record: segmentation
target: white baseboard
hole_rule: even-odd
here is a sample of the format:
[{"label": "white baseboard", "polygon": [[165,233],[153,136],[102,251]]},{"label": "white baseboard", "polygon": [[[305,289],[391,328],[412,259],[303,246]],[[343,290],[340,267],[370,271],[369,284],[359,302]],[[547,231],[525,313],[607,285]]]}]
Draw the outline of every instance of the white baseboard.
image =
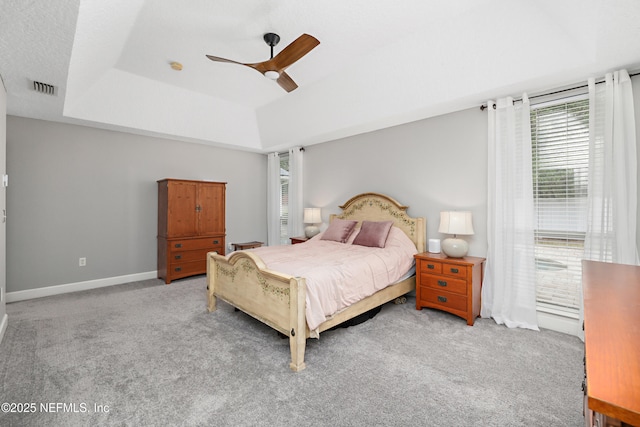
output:
[{"label": "white baseboard", "polygon": [[157,278],[157,271],[149,271],[151,272],[140,273],[87,281],[46,287],[6,293],[6,302],[8,303],[61,294],[121,284],[132,282]]},{"label": "white baseboard", "polygon": [[578,319],[541,311],[537,311],[538,326],[542,328],[573,335],[582,339],[582,330],[581,325]]}]

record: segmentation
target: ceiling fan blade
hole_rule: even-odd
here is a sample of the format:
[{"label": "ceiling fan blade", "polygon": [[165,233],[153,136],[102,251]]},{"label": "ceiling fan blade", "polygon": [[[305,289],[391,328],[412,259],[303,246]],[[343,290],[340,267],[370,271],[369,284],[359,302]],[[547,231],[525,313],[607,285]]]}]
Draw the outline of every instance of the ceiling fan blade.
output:
[{"label": "ceiling fan blade", "polygon": [[286,47],[272,59],[269,62],[274,66],[277,71],[282,71],[294,63],[315,48],[320,42],[313,36],[307,34],[303,34]]},{"label": "ceiling fan blade", "polygon": [[231,60],[223,58],[210,55],[206,55],[207,58],[215,62],[224,62],[237,64],[242,65],[249,65],[247,64],[246,64]]},{"label": "ceiling fan blade", "polygon": [[298,86],[291,78],[290,76],[283,71],[282,71],[279,78],[277,79],[277,83],[284,89],[288,92],[295,90]]}]

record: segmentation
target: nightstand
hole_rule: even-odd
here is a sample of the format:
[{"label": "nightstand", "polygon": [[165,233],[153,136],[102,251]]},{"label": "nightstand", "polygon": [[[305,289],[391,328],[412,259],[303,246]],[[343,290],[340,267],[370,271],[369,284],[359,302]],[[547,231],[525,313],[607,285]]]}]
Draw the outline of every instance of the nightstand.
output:
[{"label": "nightstand", "polygon": [[253,241],[249,242],[239,243],[232,243],[233,248],[234,246],[234,251],[241,250],[250,249],[260,247],[263,245],[263,242]]},{"label": "nightstand", "polygon": [[475,319],[480,315],[480,302],[483,271],[485,258],[467,256],[462,258],[452,258],[440,253],[425,253],[415,254],[416,264],[416,309],[420,310],[424,307],[442,310],[466,319],[469,326],[473,326]]},{"label": "nightstand", "polygon": [[303,243],[310,239],[305,236],[301,236],[297,237],[290,237],[290,240],[292,245],[294,244]]}]

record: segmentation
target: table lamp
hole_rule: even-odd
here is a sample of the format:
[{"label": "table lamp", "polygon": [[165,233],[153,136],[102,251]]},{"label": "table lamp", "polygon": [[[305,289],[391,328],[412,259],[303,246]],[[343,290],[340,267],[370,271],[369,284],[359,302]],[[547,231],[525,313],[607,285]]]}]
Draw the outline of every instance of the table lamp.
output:
[{"label": "table lamp", "polygon": [[322,222],[321,217],[321,208],[305,208],[304,212],[303,223],[311,225],[305,226],[305,237],[309,238],[313,237],[319,233],[320,231],[319,227],[314,224],[319,224]]},{"label": "table lamp", "polygon": [[449,257],[460,258],[464,257],[468,251],[468,243],[464,240],[456,237],[459,235],[473,235],[472,216],[471,212],[448,211],[440,212],[440,221],[439,232],[446,234],[453,234],[454,238],[447,238],[442,241],[441,248],[444,253]]}]

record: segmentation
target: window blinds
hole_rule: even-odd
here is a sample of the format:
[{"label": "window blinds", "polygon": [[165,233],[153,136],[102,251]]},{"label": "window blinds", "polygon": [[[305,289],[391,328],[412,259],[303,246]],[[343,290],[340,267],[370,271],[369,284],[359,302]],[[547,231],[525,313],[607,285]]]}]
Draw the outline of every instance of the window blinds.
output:
[{"label": "window blinds", "polygon": [[534,204],[536,221],[535,230],[536,284],[538,308],[551,308],[557,310],[577,313],[580,301],[581,267],[587,223],[587,201],[589,150],[589,104],[585,96],[558,103],[532,106],[531,118]]}]

